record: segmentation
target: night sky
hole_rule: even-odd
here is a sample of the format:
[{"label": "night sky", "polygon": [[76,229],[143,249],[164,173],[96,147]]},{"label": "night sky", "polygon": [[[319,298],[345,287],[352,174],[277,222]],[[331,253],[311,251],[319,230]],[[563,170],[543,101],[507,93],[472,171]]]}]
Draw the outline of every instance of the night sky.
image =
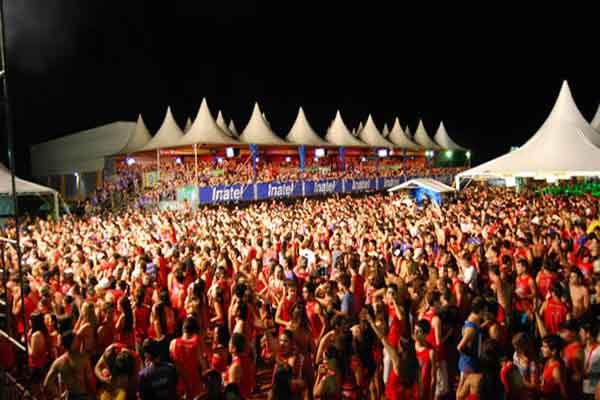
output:
[{"label": "night sky", "polygon": [[182,127],[188,115],[194,118],[202,97],[207,97],[215,118],[218,108],[242,130],[249,118],[253,103],[257,99],[276,133],[286,135],[301,104],[316,131],[323,134],[338,107],[350,129],[372,113],[379,129],[398,115],[403,126],[408,123],[413,131],[421,117],[431,136],[442,119],[450,135],[459,143],[475,150],[475,164],[507,151],[511,145],[521,144],[542,124],[556,97],[563,79],[568,79],[580,109],[586,118],[591,118],[600,100],[600,66],[597,60],[599,41],[597,20],[585,21],[597,15],[593,8],[570,11],[558,8],[529,14],[520,9],[451,9],[429,8],[405,10],[376,8],[374,3],[326,2],[280,2],[275,7],[252,1],[160,1],[5,0],[10,91],[14,117],[19,175],[29,176],[29,145],[116,120],[133,120],[141,112],[152,134],[158,128],[168,104]]}]

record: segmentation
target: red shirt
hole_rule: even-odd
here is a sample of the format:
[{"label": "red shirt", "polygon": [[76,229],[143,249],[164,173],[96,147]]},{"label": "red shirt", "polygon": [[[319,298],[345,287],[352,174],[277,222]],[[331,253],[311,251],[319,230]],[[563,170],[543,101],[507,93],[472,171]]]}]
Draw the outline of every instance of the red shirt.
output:
[{"label": "red shirt", "polygon": [[566,319],[566,317],[569,311],[565,304],[559,300],[552,297],[547,301],[545,309],[543,315],[545,325],[550,333],[554,334],[558,333],[561,325]]},{"label": "red shirt", "polygon": [[553,283],[558,281],[558,277],[555,273],[547,271],[540,271],[537,278],[537,286],[539,290],[541,299],[544,299],[549,291]]}]

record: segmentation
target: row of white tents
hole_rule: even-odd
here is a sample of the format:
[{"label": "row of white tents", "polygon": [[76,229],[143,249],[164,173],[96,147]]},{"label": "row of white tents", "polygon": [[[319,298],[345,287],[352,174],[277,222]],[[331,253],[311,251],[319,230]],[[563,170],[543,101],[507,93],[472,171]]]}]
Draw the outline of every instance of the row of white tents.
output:
[{"label": "row of white tents", "polygon": [[188,118],[185,128],[181,131],[174,118],[169,107],[162,124],[154,136],[150,136],[141,116],[139,116],[137,125],[127,144],[119,153],[132,153],[160,148],[173,148],[196,144],[222,145],[255,144],[271,146],[278,145],[341,146],[404,148],[412,150],[467,150],[450,139],[442,121],[432,141],[421,120],[413,137],[402,128],[397,117],[390,131],[386,124],[380,133],[370,114],[364,125],[351,132],[347,127],[338,111],[329,126],[324,138],[317,134],[309,122],[301,106],[296,118],[287,136],[283,139],[274,133],[264,113],[261,112],[259,105],[255,103],[249,122],[243,131],[239,134],[233,121],[227,124],[220,110],[216,120],[214,119],[204,98],[196,117],[193,122]]},{"label": "row of white tents", "polygon": [[516,150],[456,175],[456,185],[460,186],[460,181],[466,179],[505,179],[506,183],[514,184],[516,178],[530,178],[552,182],[562,179],[570,179],[574,177],[600,177],[600,106],[590,125],[582,115],[573,99],[568,83],[565,80],[562,85],[560,92],[552,110],[543,124],[527,142]]}]

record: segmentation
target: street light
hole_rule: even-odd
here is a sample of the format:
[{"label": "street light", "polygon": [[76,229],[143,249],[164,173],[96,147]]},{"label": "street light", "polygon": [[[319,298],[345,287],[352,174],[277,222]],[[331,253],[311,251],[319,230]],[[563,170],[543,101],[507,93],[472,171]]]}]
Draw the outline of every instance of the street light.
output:
[{"label": "street light", "polygon": [[468,160],[469,159],[471,158],[471,153],[470,151],[466,151],[465,156]]},{"label": "street light", "polygon": [[448,159],[452,158],[453,153],[452,150],[446,150],[445,154]]}]

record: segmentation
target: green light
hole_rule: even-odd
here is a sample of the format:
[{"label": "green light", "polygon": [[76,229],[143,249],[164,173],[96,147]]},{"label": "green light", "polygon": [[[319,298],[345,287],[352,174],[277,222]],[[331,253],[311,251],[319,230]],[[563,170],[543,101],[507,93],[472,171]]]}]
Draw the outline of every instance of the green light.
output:
[{"label": "green light", "polygon": [[468,151],[465,153],[466,158],[469,159],[471,158],[471,153],[472,152]]},{"label": "green light", "polygon": [[447,158],[452,158],[452,154],[453,154],[452,150],[446,150],[445,154]]}]

